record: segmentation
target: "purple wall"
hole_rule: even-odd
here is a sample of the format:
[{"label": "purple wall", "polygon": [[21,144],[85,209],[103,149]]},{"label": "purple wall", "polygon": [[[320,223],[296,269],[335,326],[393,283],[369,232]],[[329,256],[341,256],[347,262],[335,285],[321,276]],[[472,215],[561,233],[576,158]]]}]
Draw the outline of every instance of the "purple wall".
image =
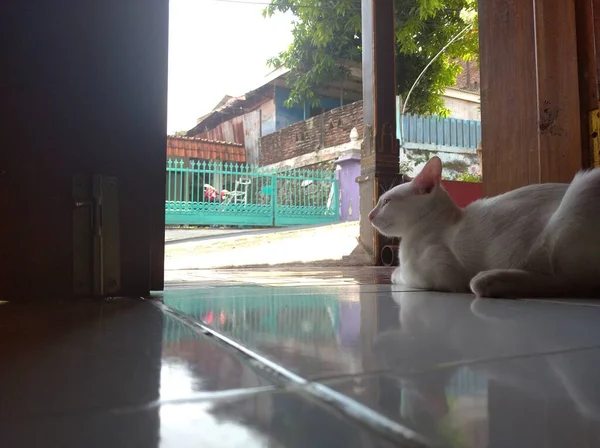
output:
[{"label": "purple wall", "polygon": [[336,162],[339,168],[336,172],[339,180],[340,202],[340,221],[357,221],[359,218],[359,186],[356,182],[356,178],[360,176],[360,155],[356,154],[341,156]]}]

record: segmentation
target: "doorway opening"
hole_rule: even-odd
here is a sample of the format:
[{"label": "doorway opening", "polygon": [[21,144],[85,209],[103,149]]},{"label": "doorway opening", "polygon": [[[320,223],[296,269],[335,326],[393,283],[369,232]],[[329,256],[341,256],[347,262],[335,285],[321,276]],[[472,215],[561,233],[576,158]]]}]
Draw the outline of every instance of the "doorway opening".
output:
[{"label": "doorway opening", "polygon": [[[189,1],[170,0],[169,83],[166,189],[166,281],[183,281],[214,274],[215,270],[301,266],[314,268],[370,265],[373,260],[360,242],[358,178],[361,174],[361,150],[364,140],[361,5],[356,1],[333,3],[230,0]],[[461,205],[481,196],[481,131],[476,4],[466,0],[452,11],[439,7],[427,20],[419,19],[419,12],[397,7],[396,81],[396,135],[402,145],[397,172],[411,175],[435,154],[444,160],[448,188]],[[427,24],[407,39],[408,22]],[[395,264],[394,256],[384,264]],[[331,35],[316,31],[331,30]]]}]

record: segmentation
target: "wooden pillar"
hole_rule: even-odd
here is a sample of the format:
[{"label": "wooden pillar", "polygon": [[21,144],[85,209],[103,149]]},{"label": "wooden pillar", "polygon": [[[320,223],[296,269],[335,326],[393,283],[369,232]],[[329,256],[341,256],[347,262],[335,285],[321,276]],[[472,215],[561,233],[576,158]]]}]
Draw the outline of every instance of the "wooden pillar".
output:
[{"label": "wooden pillar", "polygon": [[559,8],[552,0],[503,1],[479,0],[479,26],[480,32],[484,195],[491,196],[532,183],[549,182],[569,182],[577,171],[589,165],[588,111],[597,108],[597,82],[594,40],[597,30],[590,13],[594,0],[583,0],[561,3]]},{"label": "wooden pillar", "polygon": [[[600,157],[597,149],[594,157],[594,140],[598,141],[598,135],[592,136],[593,131],[590,127],[590,118],[599,107],[600,73],[599,58],[600,50],[600,0],[575,0],[577,39],[577,47],[579,82],[579,88],[582,146],[582,162],[584,167],[596,166]],[[596,112],[595,118],[600,118]]]},{"label": "wooden pillar", "polygon": [[394,9],[393,2],[388,0],[362,0],[362,41],[364,140],[361,161],[361,175],[359,179],[360,191],[360,235],[361,243],[372,256],[373,264],[380,265],[380,247],[389,243],[376,233],[367,218],[368,213],[372,209],[381,193],[394,184],[398,174],[399,162],[398,143],[396,135],[396,91],[395,58]]}]

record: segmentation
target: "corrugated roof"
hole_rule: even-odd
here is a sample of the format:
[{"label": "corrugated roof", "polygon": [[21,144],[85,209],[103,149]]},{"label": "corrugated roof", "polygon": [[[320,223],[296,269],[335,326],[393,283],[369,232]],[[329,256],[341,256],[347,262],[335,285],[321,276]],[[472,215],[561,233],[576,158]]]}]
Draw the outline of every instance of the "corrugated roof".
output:
[{"label": "corrugated roof", "polygon": [[194,137],[178,136],[167,136],[167,157],[178,158],[191,158],[203,160],[216,160],[225,162],[246,163],[245,147],[241,144],[229,142],[216,141]]}]

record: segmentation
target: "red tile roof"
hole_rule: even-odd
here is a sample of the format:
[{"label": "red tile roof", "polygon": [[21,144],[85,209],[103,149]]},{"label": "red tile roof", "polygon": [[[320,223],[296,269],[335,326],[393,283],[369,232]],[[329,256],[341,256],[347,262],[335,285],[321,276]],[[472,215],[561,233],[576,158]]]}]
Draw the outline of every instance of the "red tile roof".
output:
[{"label": "red tile roof", "polygon": [[191,158],[203,160],[216,160],[226,162],[246,163],[246,158],[244,145],[230,142],[214,141],[195,137],[175,136],[167,136],[167,157],[172,158]]}]

